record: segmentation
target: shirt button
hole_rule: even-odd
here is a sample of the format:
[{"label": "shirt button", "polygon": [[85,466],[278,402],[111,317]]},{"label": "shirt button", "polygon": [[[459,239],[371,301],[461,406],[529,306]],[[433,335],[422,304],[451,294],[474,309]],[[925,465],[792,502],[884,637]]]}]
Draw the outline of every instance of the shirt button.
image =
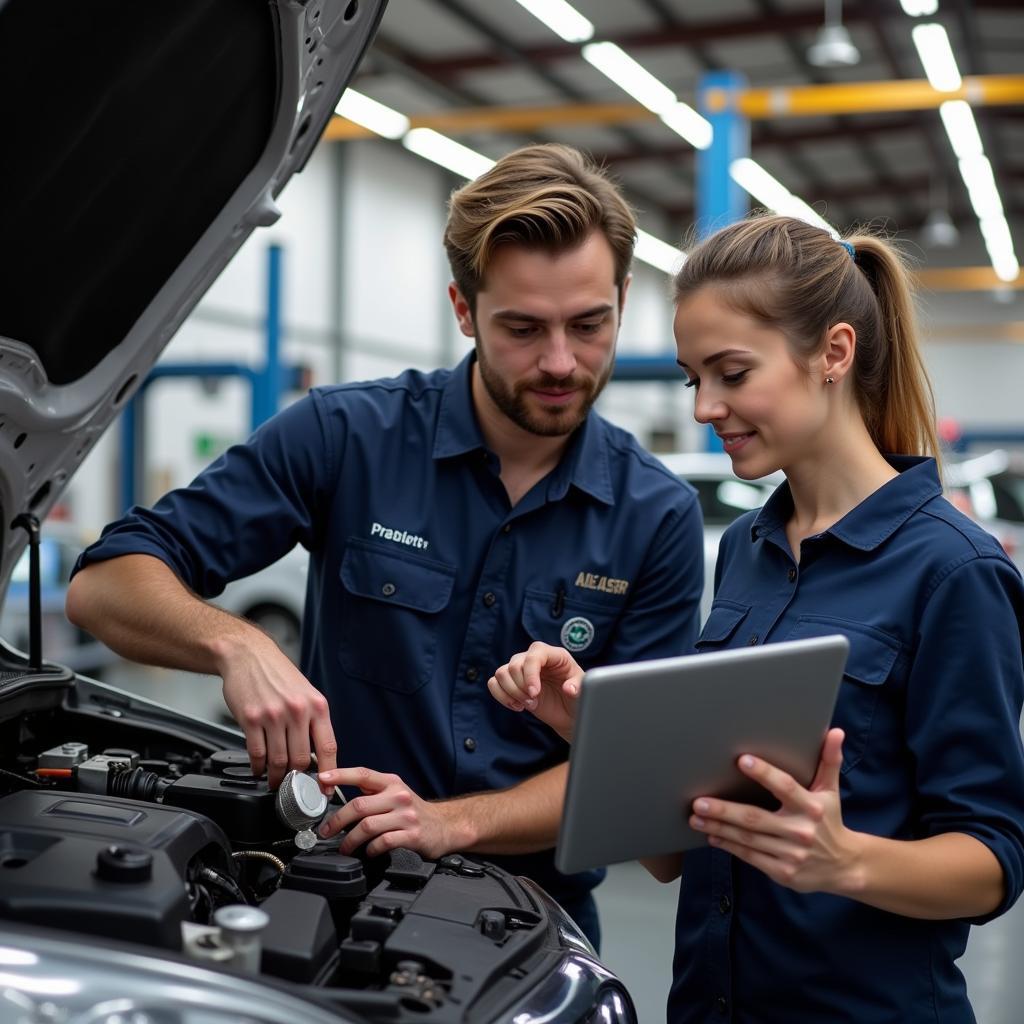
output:
[{"label": "shirt button", "polygon": [[791,582],[795,581],[797,576],[797,572],[795,568],[790,568],[788,571],[788,580]]},{"label": "shirt button", "polygon": [[748,641],[748,645],[751,646],[757,645],[759,641],[759,634],[753,634]]},{"label": "shirt button", "polygon": [[719,1014],[724,1015],[727,1013],[728,1007],[728,1002],[725,996],[721,995],[715,1001],[716,1008]]},{"label": "shirt button", "polygon": [[512,528],[510,523],[506,523],[502,528],[502,532],[508,534]]},{"label": "shirt button", "polygon": [[475,666],[471,666],[467,668],[465,675],[467,679],[471,681],[475,681],[478,678],[479,674],[478,668]]},{"label": "shirt button", "polygon": [[464,747],[466,751],[471,752],[475,751],[477,745],[475,739],[471,737],[467,737],[464,741]]},{"label": "shirt button", "polygon": [[732,905],[729,896],[723,894],[720,899],[718,906],[721,914],[724,915],[729,913]]},{"label": "shirt button", "polygon": [[497,599],[495,594],[492,592],[488,592],[483,595],[483,602],[486,607],[490,607],[494,605]]},{"label": "shirt button", "polygon": [[396,592],[397,588],[392,582],[385,582],[381,588],[382,594],[387,597],[393,596]]}]

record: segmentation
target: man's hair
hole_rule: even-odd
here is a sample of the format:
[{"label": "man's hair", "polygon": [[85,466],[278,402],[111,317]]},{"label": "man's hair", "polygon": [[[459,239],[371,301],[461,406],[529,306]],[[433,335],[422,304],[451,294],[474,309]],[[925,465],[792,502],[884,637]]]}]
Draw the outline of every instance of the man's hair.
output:
[{"label": "man's hair", "polygon": [[526,146],[503,157],[489,170],[451,195],[444,240],[454,281],[473,311],[488,267],[498,247],[506,244],[561,253],[582,243],[595,229],[603,232],[614,254],[616,286],[621,290],[628,274],[637,235],[634,214],[607,173],[577,150],[557,143]]}]

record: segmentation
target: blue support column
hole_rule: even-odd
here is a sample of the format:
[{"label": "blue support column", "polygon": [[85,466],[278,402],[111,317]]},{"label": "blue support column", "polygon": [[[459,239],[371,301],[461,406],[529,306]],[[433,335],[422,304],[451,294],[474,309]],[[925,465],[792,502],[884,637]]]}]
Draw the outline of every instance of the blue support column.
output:
[{"label": "blue support column", "polygon": [[736,159],[750,156],[750,134],[749,121],[728,104],[719,110],[719,104],[708,104],[709,93],[716,90],[731,94],[746,87],[745,77],[735,72],[715,71],[702,76],[699,89],[700,111],[713,125],[713,140],[708,148],[697,152],[696,207],[697,228],[702,237],[745,216],[750,209],[747,194],[729,176],[730,165]]},{"label": "blue support column", "polygon": [[[696,177],[696,223],[699,234],[703,237],[746,216],[750,209],[747,193],[735,183],[729,173],[731,162],[750,155],[750,128],[748,119],[737,112],[731,104],[709,103],[709,93],[713,91],[733,93],[746,87],[745,77],[735,72],[715,71],[702,75],[699,90],[699,110],[713,125],[713,140],[708,148],[697,152]],[[718,452],[723,449],[710,424],[705,431],[705,450]]]},{"label": "blue support column", "polygon": [[301,365],[282,367],[280,349],[282,330],[282,279],[283,249],[276,244],[268,247],[267,281],[266,340],[264,364],[257,371],[244,364],[230,363],[199,363],[161,364],[153,367],[121,414],[121,439],[120,498],[122,513],[138,502],[145,457],[145,397],[150,385],[162,378],[241,378],[251,387],[250,426],[253,430],[276,413],[284,387],[300,388],[303,374]]},{"label": "blue support column", "polygon": [[267,284],[266,339],[265,364],[254,380],[251,411],[251,426],[253,430],[276,413],[279,405],[282,383],[280,359],[280,349],[282,306],[281,300],[283,251],[280,245],[271,245],[268,249]]}]

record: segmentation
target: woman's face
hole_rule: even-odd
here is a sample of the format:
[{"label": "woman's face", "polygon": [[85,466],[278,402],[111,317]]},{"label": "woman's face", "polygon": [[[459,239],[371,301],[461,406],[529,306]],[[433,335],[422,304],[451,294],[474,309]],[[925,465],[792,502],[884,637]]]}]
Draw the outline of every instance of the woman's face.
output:
[{"label": "woman's face", "polygon": [[783,332],[763,325],[722,301],[712,286],[704,286],[678,304],[674,324],[678,360],[695,390],[695,417],[699,423],[710,424],[721,439],[738,477],[752,479],[792,466],[820,447],[827,411],[822,375],[816,367],[820,359],[812,359],[807,369],[796,362]]}]

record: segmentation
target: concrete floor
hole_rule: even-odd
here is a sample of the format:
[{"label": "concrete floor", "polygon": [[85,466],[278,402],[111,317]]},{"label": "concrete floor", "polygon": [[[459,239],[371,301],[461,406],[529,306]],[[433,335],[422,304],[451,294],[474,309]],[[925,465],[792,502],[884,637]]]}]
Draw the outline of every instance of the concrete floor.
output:
[{"label": "concrete floor", "polygon": [[[603,961],[624,981],[636,1004],[641,1023],[648,1024],[664,1020],[665,1002],[670,982],[678,883],[663,885],[655,881],[637,864],[613,865],[605,883],[596,891],[603,927]],[[966,954],[961,963],[979,1024],[1020,1024],[1024,1019],[1024,899],[1007,914],[984,927],[973,929]],[[129,665],[123,662],[104,673],[104,681],[199,716],[217,720],[226,711],[221,696],[219,679]]]}]

